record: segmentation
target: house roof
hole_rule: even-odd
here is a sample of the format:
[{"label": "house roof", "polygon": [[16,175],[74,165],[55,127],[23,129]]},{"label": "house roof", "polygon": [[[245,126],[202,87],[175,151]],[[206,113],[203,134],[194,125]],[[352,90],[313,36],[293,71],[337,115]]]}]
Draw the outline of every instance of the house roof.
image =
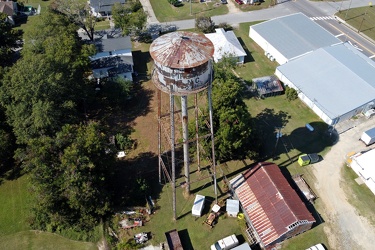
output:
[{"label": "house roof", "polygon": [[375,70],[375,63],[351,45],[347,43],[345,43],[319,49],[304,56],[290,61],[287,63],[276,68],[280,72],[298,88],[305,95],[329,117],[333,119],[356,109],[375,99],[375,84],[374,80]]},{"label": "house roof", "polygon": [[112,6],[116,3],[118,3],[125,4],[126,0],[90,0],[90,6],[94,8],[96,12],[111,12],[112,8]]},{"label": "house roof", "polygon": [[283,88],[279,80],[274,76],[263,76],[265,77],[261,77],[252,79],[253,83],[255,83],[259,95],[265,95],[279,92],[283,91]]},{"label": "house roof", "polygon": [[92,61],[91,64],[93,72],[95,78],[110,77],[116,76],[116,75],[125,73],[132,72],[132,69],[133,61],[131,56],[115,56],[111,57],[103,57]]},{"label": "house roof", "polygon": [[112,38],[104,39],[100,39],[96,44],[99,53],[100,52],[111,51],[122,50],[131,49],[132,47],[132,45],[131,40],[129,36],[125,36],[125,37]]},{"label": "house roof", "polygon": [[326,30],[310,19],[305,15],[301,13],[294,14],[277,18],[254,25],[250,26],[250,34],[252,29],[265,39],[269,44],[279,51],[282,55],[288,59],[288,60],[325,46],[341,43],[341,41]]},{"label": "house roof", "polygon": [[234,213],[238,213],[239,211],[239,202],[238,200],[228,199],[226,201],[226,208],[227,212]]},{"label": "house roof", "polygon": [[272,243],[281,236],[288,232],[288,227],[299,221],[307,221],[309,224],[315,222],[315,220],[306,207],[294,189],[290,185],[281,172],[279,168],[275,163],[263,162],[258,164],[244,173],[239,175],[230,181],[231,186],[234,190],[245,212],[250,219],[262,242],[266,246]]},{"label": "house roof", "polygon": [[214,52],[214,57],[215,61],[216,61],[220,60],[223,56],[228,55],[233,55],[237,57],[245,56],[247,55],[242,46],[238,40],[234,32],[232,31],[225,31],[225,30],[221,28],[219,29],[215,29],[216,33],[212,33],[206,34],[205,35],[213,44],[215,49]]},{"label": "house roof", "polygon": [[0,0],[0,12],[2,13],[4,13],[9,16],[15,15],[14,14],[13,1],[1,2]]}]

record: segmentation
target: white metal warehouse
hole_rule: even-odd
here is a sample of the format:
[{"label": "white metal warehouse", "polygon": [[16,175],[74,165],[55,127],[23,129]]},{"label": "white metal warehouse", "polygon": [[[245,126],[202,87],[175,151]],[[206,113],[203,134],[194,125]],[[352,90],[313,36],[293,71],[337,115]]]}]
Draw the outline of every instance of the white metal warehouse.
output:
[{"label": "white metal warehouse", "polygon": [[375,62],[367,57],[350,44],[346,43],[335,45],[322,48],[290,61],[278,67],[275,73],[283,83],[297,90],[300,99],[305,103],[325,122],[330,125],[334,125],[340,122],[347,120],[356,115],[366,111],[374,107],[375,97]]},{"label": "white metal warehouse", "polygon": [[319,48],[341,43],[341,41],[326,30],[310,19],[305,14],[300,13],[289,15],[273,19],[254,25],[250,26],[249,35],[265,52],[265,55],[272,60],[276,60],[281,65],[295,58]]}]

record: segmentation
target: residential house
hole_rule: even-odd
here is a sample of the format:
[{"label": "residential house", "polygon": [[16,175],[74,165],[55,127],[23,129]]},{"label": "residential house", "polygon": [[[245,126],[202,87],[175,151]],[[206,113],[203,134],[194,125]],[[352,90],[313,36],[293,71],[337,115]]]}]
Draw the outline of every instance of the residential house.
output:
[{"label": "residential house", "polygon": [[99,17],[111,15],[113,5],[116,3],[125,4],[126,0],[89,0],[89,2],[91,9],[93,15]]},{"label": "residential house", "polygon": [[17,7],[17,3],[12,1],[0,1],[0,13],[5,13],[7,16],[7,21],[13,25],[15,25],[15,20],[14,18],[17,14],[18,9]]},{"label": "residential house", "polygon": [[234,197],[240,201],[241,207],[248,225],[247,234],[248,238],[252,239],[252,243],[258,243],[262,249],[268,249],[266,250],[276,249],[277,244],[288,238],[292,237],[310,229],[315,221],[315,220],[297,193],[290,185],[276,164],[268,162],[262,162],[243,173],[230,180],[230,187]]},{"label": "residential house", "polygon": [[226,31],[222,28],[218,28],[220,29],[215,29],[215,33],[204,34],[214,45],[214,53],[213,57],[215,62],[219,62],[223,57],[236,57],[238,64],[243,64],[245,56],[247,55],[237,38],[233,31]]},{"label": "residential house", "polygon": [[126,36],[127,37],[108,38],[106,39],[104,38],[96,42],[97,52],[94,56],[90,57],[92,68],[93,73],[93,77],[97,79],[120,76],[132,81],[133,65],[132,49],[132,45],[130,37]]}]

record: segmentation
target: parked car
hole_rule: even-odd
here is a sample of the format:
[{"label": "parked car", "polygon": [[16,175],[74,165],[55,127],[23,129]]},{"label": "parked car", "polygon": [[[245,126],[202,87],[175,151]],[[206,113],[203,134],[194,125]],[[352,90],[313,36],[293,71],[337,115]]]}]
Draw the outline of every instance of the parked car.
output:
[{"label": "parked car", "polygon": [[241,0],[235,0],[237,4],[238,3],[240,5],[244,4],[243,3],[243,1]]},{"label": "parked car", "polygon": [[305,250],[326,250],[326,249],[323,245],[319,243],[320,244],[317,244]]}]

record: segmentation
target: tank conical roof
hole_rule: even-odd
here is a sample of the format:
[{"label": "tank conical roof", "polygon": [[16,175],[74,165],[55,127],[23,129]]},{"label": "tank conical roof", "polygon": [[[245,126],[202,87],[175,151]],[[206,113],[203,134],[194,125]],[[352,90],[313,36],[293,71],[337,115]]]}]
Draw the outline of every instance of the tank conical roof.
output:
[{"label": "tank conical roof", "polygon": [[184,31],[178,31],[176,32],[168,33],[154,40],[150,47],[150,53],[152,58],[157,62],[164,66],[171,68],[192,68],[202,64],[206,62],[212,58],[214,51],[214,47],[211,41],[206,37],[202,34]]}]

